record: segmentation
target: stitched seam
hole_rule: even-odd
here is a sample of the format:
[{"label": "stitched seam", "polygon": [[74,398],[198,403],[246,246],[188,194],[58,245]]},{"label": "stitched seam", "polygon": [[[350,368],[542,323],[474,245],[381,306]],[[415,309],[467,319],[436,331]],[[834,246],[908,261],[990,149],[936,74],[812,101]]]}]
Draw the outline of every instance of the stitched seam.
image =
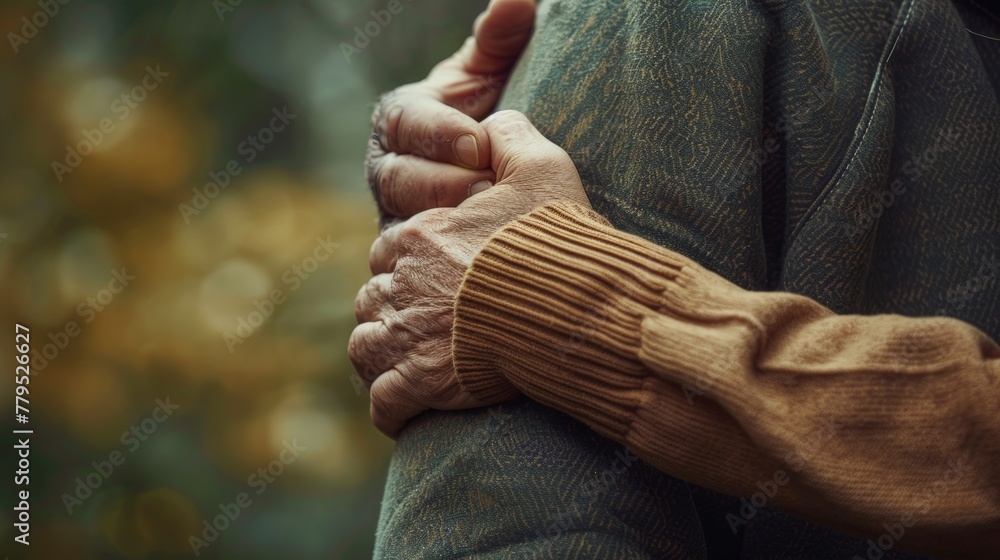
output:
[{"label": "stitched seam", "polygon": [[[916,0],[909,0],[905,5],[905,13],[902,4],[893,25],[898,24],[898,32],[888,38],[883,47],[883,55],[876,69],[869,95],[872,102],[870,106],[866,106],[871,112],[867,121],[849,149],[848,154],[838,165],[839,169],[829,183],[811,205],[809,209],[790,234],[787,244],[788,248],[792,246],[803,228],[811,219],[844,177],[856,158],[858,152],[863,144],[877,108],[877,102],[881,93],[886,64],[901,36],[913,10]],[[875,98],[871,98],[871,89],[875,89]]]}]

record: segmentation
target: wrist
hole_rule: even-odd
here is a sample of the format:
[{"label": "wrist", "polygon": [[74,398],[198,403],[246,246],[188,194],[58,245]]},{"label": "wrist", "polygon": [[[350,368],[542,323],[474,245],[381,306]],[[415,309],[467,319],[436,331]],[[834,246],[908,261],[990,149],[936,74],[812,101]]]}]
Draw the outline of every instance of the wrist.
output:
[{"label": "wrist", "polygon": [[486,402],[498,402],[519,394],[517,376],[507,377],[511,371],[522,371],[532,359],[543,360],[546,365],[572,371],[590,371],[598,377],[609,368],[639,374],[643,368],[635,354],[642,318],[655,308],[669,273],[665,264],[650,258],[643,241],[617,231],[588,207],[574,203],[559,203],[537,208],[501,228],[474,257],[456,297],[452,348],[456,374],[460,383],[477,398]]}]

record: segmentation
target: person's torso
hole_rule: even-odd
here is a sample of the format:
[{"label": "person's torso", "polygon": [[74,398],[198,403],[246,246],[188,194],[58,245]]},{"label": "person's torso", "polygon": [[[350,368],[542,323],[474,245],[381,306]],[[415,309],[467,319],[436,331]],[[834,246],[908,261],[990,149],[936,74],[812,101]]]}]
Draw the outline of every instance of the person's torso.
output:
[{"label": "person's torso", "polygon": [[966,25],[984,35],[1000,35],[1000,20],[963,8],[964,22],[950,2],[935,0],[868,2],[816,1],[642,1],[548,0],[541,3],[536,33],[506,88],[500,107],[524,111],[545,135],[568,151],[576,163],[594,208],[619,228],[685,254],[747,289],[790,291],[807,295],[840,313],[897,313],[914,316],[946,315],[964,319],[1000,339],[1000,112],[996,88],[1000,86],[1000,43],[969,34]]},{"label": "person's torso", "polygon": [[[1000,43],[968,34],[966,26],[984,35],[1000,36],[1000,20],[963,6],[960,14],[945,0],[887,0],[883,2],[827,0],[622,1],[546,0],[541,3],[535,35],[510,80],[499,108],[520,110],[574,159],[594,208],[621,229],[687,255],[747,289],[792,291],[808,296],[840,313],[897,313],[914,316],[947,315],[967,321],[1000,341]],[[712,558],[807,558],[814,560],[866,556],[868,543],[767,509],[747,530],[745,540],[731,542],[723,516],[739,504],[726,497],[700,491],[699,514]],[[890,549],[882,559],[914,558]]]}]

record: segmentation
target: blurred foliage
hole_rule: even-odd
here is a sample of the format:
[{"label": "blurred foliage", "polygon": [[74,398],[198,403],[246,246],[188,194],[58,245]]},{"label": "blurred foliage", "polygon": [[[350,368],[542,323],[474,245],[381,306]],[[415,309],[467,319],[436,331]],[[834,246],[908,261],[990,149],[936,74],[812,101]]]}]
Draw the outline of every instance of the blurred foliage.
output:
[{"label": "blurred foliage", "polygon": [[[401,1],[402,10],[350,58],[344,50],[388,2],[233,0],[168,1],[4,0],[0,4],[0,127],[0,318],[10,339],[0,346],[1,363],[13,374],[15,322],[31,328],[30,426],[22,426],[5,414],[5,429],[31,428],[31,546],[14,545],[14,486],[1,488],[0,536],[11,559],[195,558],[190,541],[243,491],[253,500],[197,557],[202,558],[370,558],[391,443],[368,422],[368,393],[353,380],[345,344],[354,324],[353,297],[368,276],[367,252],[377,230],[361,164],[376,94],[417,79],[460,45],[485,2]],[[251,475],[276,464],[282,472],[258,494]],[[292,439],[307,449],[287,464],[275,462]],[[296,116],[280,130],[265,131],[283,110]],[[179,408],[168,416],[153,411],[166,399]],[[15,384],[8,378],[0,392],[11,403]],[[15,468],[9,438],[3,468]],[[87,495],[87,479],[101,482]]]}]

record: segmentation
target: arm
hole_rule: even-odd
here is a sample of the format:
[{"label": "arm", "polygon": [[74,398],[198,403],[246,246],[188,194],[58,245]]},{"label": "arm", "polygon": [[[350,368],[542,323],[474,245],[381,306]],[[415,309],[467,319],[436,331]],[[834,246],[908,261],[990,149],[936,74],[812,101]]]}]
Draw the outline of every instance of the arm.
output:
[{"label": "arm", "polygon": [[[670,474],[718,491],[746,496],[766,490],[768,503],[788,512],[876,539],[884,533],[902,548],[966,557],[1000,550],[1000,348],[983,333],[955,319],[893,316],[839,316],[807,298],[791,294],[747,292],[680,255],[614,229],[584,207],[566,204],[549,206],[505,227],[480,251],[466,275],[456,302],[453,345],[456,373],[464,389],[483,402],[496,402],[519,392],[568,413]],[[730,524],[746,521],[736,511]]]},{"label": "arm", "polygon": [[[518,113],[499,112],[481,123],[489,135],[496,185],[454,207],[423,212],[384,231],[372,247],[370,262],[375,277],[359,292],[355,305],[359,323],[349,342],[348,354],[371,391],[371,419],[380,430],[394,438],[412,417],[427,409],[450,410],[492,404],[520,392],[568,413],[623,444],[665,472],[718,491],[749,496],[801,516],[903,548],[959,557],[984,556],[1000,547],[1000,349],[983,334],[957,320],[838,316],[801,295],[746,292],[680,255],[613,229],[591,211],[573,162]],[[739,524],[742,510],[729,519]]]}]

